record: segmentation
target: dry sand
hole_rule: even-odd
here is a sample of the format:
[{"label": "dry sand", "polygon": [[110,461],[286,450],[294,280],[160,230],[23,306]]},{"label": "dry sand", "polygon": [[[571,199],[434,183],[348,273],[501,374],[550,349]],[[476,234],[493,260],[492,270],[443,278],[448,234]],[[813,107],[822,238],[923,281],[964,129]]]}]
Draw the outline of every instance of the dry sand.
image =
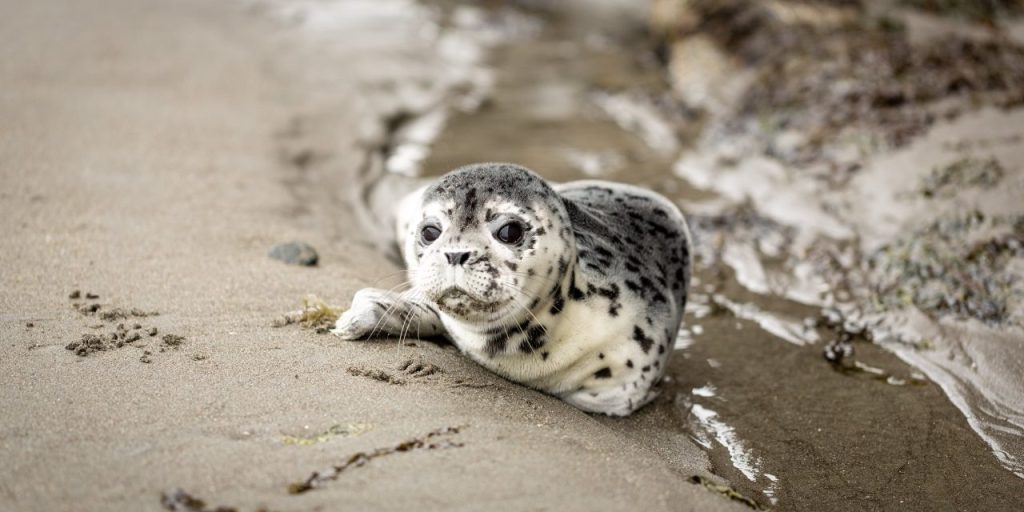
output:
[{"label": "dry sand", "polygon": [[[381,65],[416,61],[416,49],[383,38],[364,45],[339,32],[336,46],[360,55],[349,66],[326,73],[316,47],[301,44],[267,23],[259,5],[194,0],[139,3],[125,0],[0,2],[0,338],[0,510],[159,510],[161,493],[180,487],[212,504],[279,510],[482,510],[615,510],[709,510],[742,508],[687,481],[693,475],[707,475],[708,459],[687,438],[658,429],[667,420],[653,410],[623,421],[588,416],[556,400],[496,378],[449,349],[421,341],[412,346],[390,342],[345,343],[293,327],[271,328],[271,320],[312,292],[343,305],[354,291],[397,271],[363,240],[356,216],[342,201],[363,158],[355,128],[366,114],[359,88],[387,74]],[[388,447],[445,427],[461,428],[437,449],[409,451],[379,458],[301,496],[289,496],[287,486],[361,451]],[[110,332],[118,322],[158,328],[160,335],[82,358],[64,348],[83,335]],[[321,251],[319,268],[291,267],[265,257],[270,246],[293,239],[307,240]],[[159,312],[159,316],[106,322],[73,309],[74,302]],[[422,377],[404,375],[396,368],[409,359],[436,365],[441,371]],[[394,385],[349,373],[349,367],[384,370],[406,382]],[[164,333],[185,336],[177,349],[158,341]],[[97,301],[67,298],[75,288],[100,295]],[[342,425],[316,442],[287,442],[330,430]]]}]

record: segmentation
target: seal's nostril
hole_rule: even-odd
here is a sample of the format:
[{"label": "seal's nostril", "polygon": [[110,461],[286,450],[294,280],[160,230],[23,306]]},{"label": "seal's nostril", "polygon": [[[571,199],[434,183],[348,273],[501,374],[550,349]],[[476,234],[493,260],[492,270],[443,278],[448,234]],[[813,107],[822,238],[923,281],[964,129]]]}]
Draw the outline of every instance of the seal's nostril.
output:
[{"label": "seal's nostril", "polygon": [[449,252],[445,254],[449,263],[453,265],[457,266],[465,264],[468,260],[470,256],[470,252]]}]

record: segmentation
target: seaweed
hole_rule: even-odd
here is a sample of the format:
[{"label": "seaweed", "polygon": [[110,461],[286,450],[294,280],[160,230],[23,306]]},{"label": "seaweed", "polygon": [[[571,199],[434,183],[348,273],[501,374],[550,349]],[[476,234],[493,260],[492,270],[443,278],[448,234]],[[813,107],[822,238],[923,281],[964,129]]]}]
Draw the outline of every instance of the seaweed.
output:
[{"label": "seaweed", "polygon": [[[1013,259],[1024,257],[1024,217],[986,217],[982,212],[976,210],[941,218],[903,239],[880,249],[871,256],[869,263],[876,276],[872,291],[874,308],[882,312],[911,305],[932,316],[952,315],[963,318],[973,318],[989,325],[1019,324],[1022,320],[1015,309],[1024,299],[1024,283],[1007,267]],[[973,237],[982,238],[974,243],[964,243]]]},{"label": "seaweed", "polygon": [[313,329],[319,334],[323,334],[329,331],[345,309],[331,306],[315,295],[307,295],[303,300],[303,306],[301,310],[290,312],[272,321],[272,327],[281,327],[293,324],[300,324],[303,328]]},{"label": "seaweed", "polygon": [[720,495],[732,501],[735,501],[743,504],[754,510],[767,510],[754,499],[745,496],[732,487],[725,485],[717,484],[699,475],[695,475],[690,478],[690,482],[694,484],[701,485],[708,490],[712,492]]},{"label": "seaweed", "polygon": [[430,432],[423,436],[411,439],[389,447],[379,448],[369,452],[359,452],[350,456],[342,463],[323,470],[314,472],[304,480],[290,484],[288,488],[289,494],[296,495],[304,493],[321,486],[330,481],[336,480],[342,473],[349,469],[363,466],[375,459],[391,455],[419,450],[432,450],[464,447],[464,444],[446,439],[437,439],[458,434],[463,427],[446,427]]},{"label": "seaweed", "polygon": [[1005,173],[1004,169],[997,159],[992,158],[986,159],[963,158],[943,167],[936,167],[922,181],[919,188],[919,193],[926,198],[941,197],[952,197],[965,187],[976,187],[991,189],[999,184]]},{"label": "seaweed", "polygon": [[[902,147],[940,119],[955,117],[984,105],[1008,108],[1024,103],[1024,47],[1008,37],[977,38],[957,33],[923,45],[914,45],[900,19],[883,17],[861,2],[811,2],[804,8],[787,10],[785,15],[772,3],[749,0],[693,0],[685,8],[686,27],[671,36],[680,41],[695,37],[707,38],[751,78],[739,92],[735,107],[714,117],[706,131],[712,142],[723,142],[728,147],[744,146],[798,167],[822,163],[837,171],[833,179],[843,180],[863,164],[860,158],[839,157],[853,140],[858,147]],[[1020,0],[994,0],[990,3],[961,0],[903,0],[915,4],[946,4],[950,7],[989,4],[981,9],[999,13],[1019,9]],[[781,134],[797,134],[800,142],[789,146]],[[805,10],[820,15],[798,16],[789,14]]]}]

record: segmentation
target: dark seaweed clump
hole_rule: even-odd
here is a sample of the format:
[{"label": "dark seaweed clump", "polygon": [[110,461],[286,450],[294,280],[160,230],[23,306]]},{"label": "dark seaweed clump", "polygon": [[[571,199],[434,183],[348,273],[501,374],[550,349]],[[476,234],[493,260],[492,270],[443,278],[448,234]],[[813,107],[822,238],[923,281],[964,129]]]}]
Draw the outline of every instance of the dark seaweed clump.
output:
[{"label": "dark seaweed clump", "polygon": [[949,165],[934,169],[923,181],[920,187],[920,194],[927,198],[940,197],[951,197],[965,187],[971,187],[992,188],[998,185],[1005,173],[1004,169],[997,159],[991,158],[985,159],[963,158]]},{"label": "dark seaweed clump", "polygon": [[1001,17],[1011,15],[1017,15],[1024,11],[1024,3],[1020,0],[900,0],[904,5],[943,16],[950,16],[964,18],[977,21],[992,23]]},{"label": "dark seaweed clump", "polygon": [[[1012,317],[1014,307],[1024,301],[1024,284],[1005,268],[1012,259],[1024,257],[1024,216],[1013,218],[988,218],[978,210],[964,214],[940,219],[906,239],[890,245],[876,252],[869,262],[879,278],[874,290],[876,308],[881,310],[896,309],[911,304],[932,316],[953,315],[963,318],[973,318],[990,325],[1003,325],[1021,321]],[[987,236],[971,236],[980,233]]]},{"label": "dark seaweed clump", "polygon": [[[820,13],[796,19],[782,19],[779,8],[754,0],[696,0],[689,3],[687,15],[694,20],[672,37],[683,38],[698,35],[710,38],[754,77],[733,113],[715,121],[713,133],[724,141],[745,136],[755,149],[791,164],[805,165],[831,158],[828,149],[851,130],[874,145],[900,147],[941,119],[952,118],[984,104],[1007,108],[1024,104],[1024,48],[1005,37],[975,38],[952,34],[918,46],[912,45],[899,18],[881,17],[855,1],[791,2]],[[775,135],[785,132],[799,133],[803,142],[794,149],[773,148]]]}]

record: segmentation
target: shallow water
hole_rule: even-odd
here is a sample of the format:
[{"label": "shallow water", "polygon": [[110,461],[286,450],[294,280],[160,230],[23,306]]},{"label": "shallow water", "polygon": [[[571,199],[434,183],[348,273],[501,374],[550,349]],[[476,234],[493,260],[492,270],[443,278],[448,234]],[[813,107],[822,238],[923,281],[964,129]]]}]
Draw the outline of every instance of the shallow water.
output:
[{"label": "shallow water", "polygon": [[[745,264],[754,253],[750,240],[723,240],[715,213],[687,206],[714,204],[715,194],[700,190],[672,172],[673,162],[691,134],[677,128],[682,119],[673,119],[671,104],[660,100],[666,92],[657,65],[637,57],[645,54],[642,40],[618,39],[581,29],[555,12],[532,13],[542,29],[525,37],[510,38],[492,48],[488,60],[496,75],[484,108],[449,116],[423,163],[423,176],[436,176],[470,161],[512,161],[531,167],[555,182],[594,177],[645,185],[676,200],[691,218],[704,264],[699,261],[688,313],[664,394],[653,407],[678,415],[688,427],[687,434],[710,453],[715,472],[762,506],[789,510],[856,509],[928,510],[945,508],[1000,509],[1024,499],[1024,485],[993,454],[939,385],[877,344],[855,342],[855,355],[841,366],[830,365],[822,356],[825,344],[836,338],[836,332],[817,324],[822,310],[783,297],[800,297],[800,289],[777,293],[778,286],[768,286],[770,263]],[[778,231],[764,228],[755,213],[748,229],[763,255]],[[642,418],[623,420],[640,426]]]}]

